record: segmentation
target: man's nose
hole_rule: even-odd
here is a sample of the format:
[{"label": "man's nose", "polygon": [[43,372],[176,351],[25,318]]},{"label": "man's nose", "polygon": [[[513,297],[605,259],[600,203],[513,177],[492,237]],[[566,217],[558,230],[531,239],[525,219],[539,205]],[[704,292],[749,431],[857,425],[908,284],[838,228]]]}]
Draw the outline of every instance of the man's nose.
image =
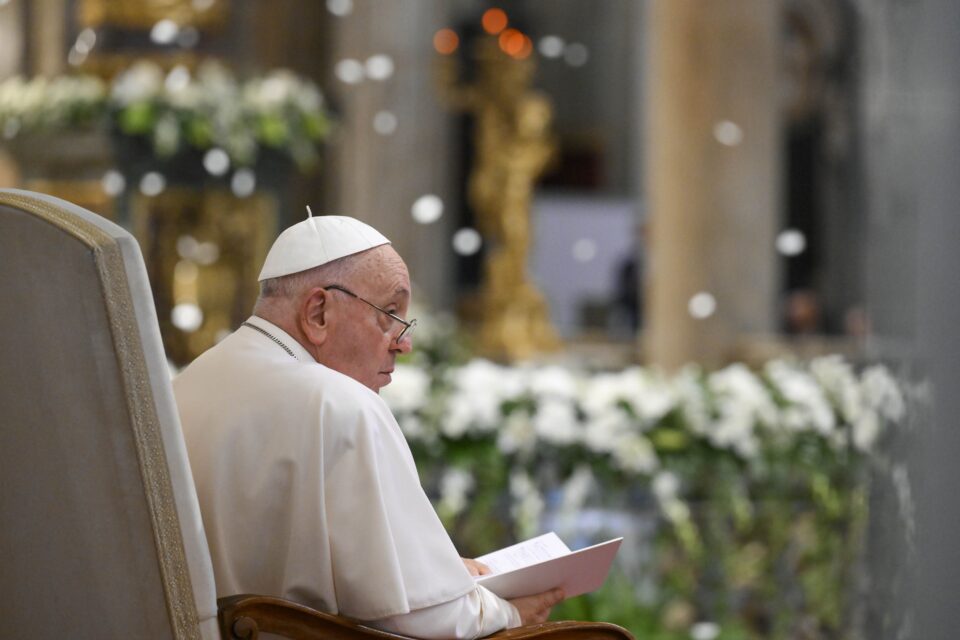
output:
[{"label": "man's nose", "polygon": [[412,350],[412,336],[407,335],[400,340],[393,339],[391,350],[396,351],[402,354],[410,353]]}]

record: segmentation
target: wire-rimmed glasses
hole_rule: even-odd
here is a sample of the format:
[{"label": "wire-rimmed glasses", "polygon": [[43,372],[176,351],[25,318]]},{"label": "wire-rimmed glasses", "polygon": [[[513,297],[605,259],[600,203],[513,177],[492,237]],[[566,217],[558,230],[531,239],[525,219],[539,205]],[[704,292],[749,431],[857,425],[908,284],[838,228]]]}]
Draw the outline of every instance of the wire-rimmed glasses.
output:
[{"label": "wire-rimmed glasses", "polygon": [[333,284],[322,287],[326,289],[335,289],[361,301],[389,317],[393,320],[400,323],[403,327],[402,331],[393,340],[398,343],[411,336],[417,324],[417,319],[412,319],[409,321],[405,320],[356,294],[341,285]]}]

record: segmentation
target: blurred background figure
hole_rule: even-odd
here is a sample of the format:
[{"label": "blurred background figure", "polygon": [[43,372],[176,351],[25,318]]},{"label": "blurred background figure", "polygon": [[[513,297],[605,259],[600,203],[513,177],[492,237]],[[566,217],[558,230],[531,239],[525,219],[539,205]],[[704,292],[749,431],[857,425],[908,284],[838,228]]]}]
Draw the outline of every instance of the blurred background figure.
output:
[{"label": "blurred background figure", "polygon": [[822,328],[820,303],[815,292],[807,290],[797,290],[789,292],[786,296],[785,307],[785,322],[787,332],[791,334],[809,335],[817,333]]}]

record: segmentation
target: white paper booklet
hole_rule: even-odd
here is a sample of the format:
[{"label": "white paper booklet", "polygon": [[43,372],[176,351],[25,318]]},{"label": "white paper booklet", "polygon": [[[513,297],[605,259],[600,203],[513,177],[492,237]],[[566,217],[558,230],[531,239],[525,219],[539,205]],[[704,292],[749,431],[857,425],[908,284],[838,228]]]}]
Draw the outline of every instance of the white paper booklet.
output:
[{"label": "white paper booklet", "polygon": [[593,591],[600,587],[605,580],[615,555],[623,539],[618,538],[572,552],[553,531],[477,558],[481,562],[487,565],[493,573],[475,577],[475,581],[505,599],[535,594],[558,587],[563,589],[566,597],[572,597]]}]

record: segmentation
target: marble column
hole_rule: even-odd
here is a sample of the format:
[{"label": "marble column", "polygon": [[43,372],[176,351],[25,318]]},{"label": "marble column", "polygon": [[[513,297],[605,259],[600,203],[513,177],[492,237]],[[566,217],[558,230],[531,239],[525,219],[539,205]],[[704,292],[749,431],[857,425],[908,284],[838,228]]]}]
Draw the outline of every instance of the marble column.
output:
[{"label": "marble column", "polygon": [[28,41],[32,66],[31,75],[57,76],[65,70],[67,61],[66,44],[66,7],[62,0],[36,0],[29,5],[30,13],[30,35]]},{"label": "marble column", "polygon": [[960,324],[960,206],[960,71],[956,62],[960,53],[960,6],[955,0],[911,1],[856,1],[863,32],[861,129],[867,193],[867,308],[872,329],[867,344],[868,355],[892,366],[907,391],[906,416],[883,445],[894,473],[877,473],[871,488],[870,520],[864,566],[868,568],[864,637],[952,638],[960,627],[960,611],[955,596],[960,590],[960,505],[955,493],[960,483],[960,342],[957,335]]},{"label": "marble column", "polygon": [[[21,72],[22,68],[22,55],[23,41],[22,28],[23,18],[20,0],[13,0],[5,4],[0,4],[0,80]],[[18,186],[20,178],[16,164],[5,149],[0,148],[0,188]]]},{"label": "marble column", "polygon": [[[455,26],[452,13],[456,4],[432,0],[413,0],[400,3],[355,2],[351,14],[331,19],[331,68],[347,58],[365,63],[373,56],[387,55],[395,66],[392,76],[378,81],[367,74],[357,84],[349,84],[334,76],[327,83],[341,119],[324,168],[330,211],[356,216],[376,226],[391,239],[408,264],[415,287],[415,299],[435,307],[450,307],[453,297],[451,273],[453,262],[451,240],[455,215],[451,215],[455,166],[450,158],[454,116],[440,105],[434,81],[435,52],[432,43],[434,33],[441,28]],[[447,206],[446,214],[428,226],[416,223],[411,216],[411,207],[419,197],[428,194],[439,196]],[[396,129],[376,131],[373,121],[380,113],[381,127],[395,117]]]},{"label": "marble column", "polygon": [[732,356],[739,340],[774,329],[778,277],[774,240],[780,217],[780,166],[777,89],[779,4],[768,0],[726,0],[720,3],[697,0],[650,0],[646,22],[647,50],[646,178],[649,201],[650,260],[646,276],[645,360],[671,369],[693,361],[715,366]]},{"label": "marble column", "polygon": [[23,8],[20,0],[11,0],[5,3],[0,2],[0,80],[22,72],[24,38],[23,29]]}]

